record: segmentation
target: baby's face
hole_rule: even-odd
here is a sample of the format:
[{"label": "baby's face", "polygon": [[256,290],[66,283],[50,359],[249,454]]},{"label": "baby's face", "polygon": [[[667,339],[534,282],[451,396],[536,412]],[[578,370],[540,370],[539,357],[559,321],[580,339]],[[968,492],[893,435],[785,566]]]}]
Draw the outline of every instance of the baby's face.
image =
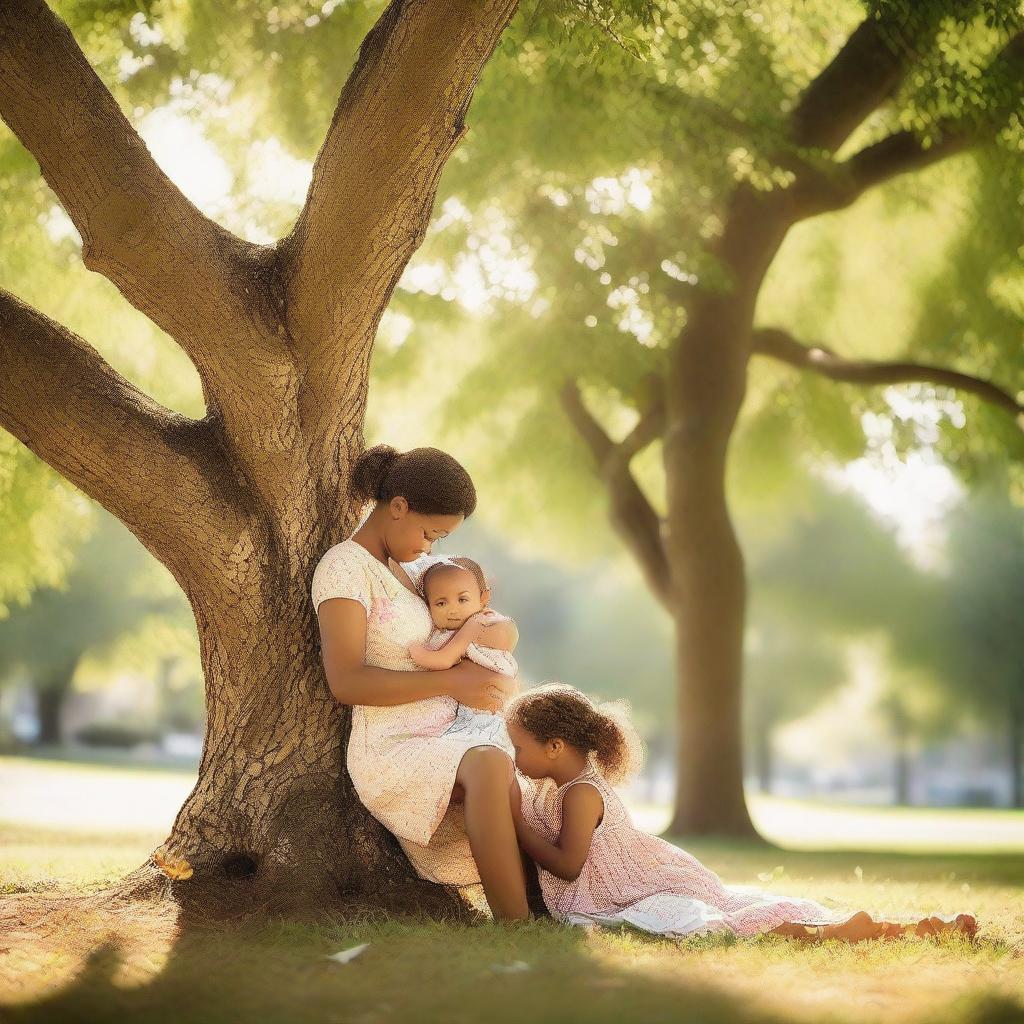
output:
[{"label": "baby's face", "polygon": [[451,565],[433,571],[428,582],[427,600],[434,625],[442,629],[458,629],[470,615],[482,610],[485,605],[474,573]]}]

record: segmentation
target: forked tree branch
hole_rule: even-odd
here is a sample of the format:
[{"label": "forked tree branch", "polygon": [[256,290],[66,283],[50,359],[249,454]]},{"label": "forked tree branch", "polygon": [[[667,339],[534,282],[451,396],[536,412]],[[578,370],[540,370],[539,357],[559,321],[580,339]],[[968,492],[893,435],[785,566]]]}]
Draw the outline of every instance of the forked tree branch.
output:
[{"label": "forked tree branch", "polygon": [[1024,86],[1024,32],[1012,38],[986,69],[985,77],[998,86],[991,106],[983,116],[942,122],[927,141],[910,131],[897,132],[859,151],[843,163],[813,170],[806,167],[792,190],[794,206],[803,218],[841,209],[851,204],[869,189],[899,175],[920,170],[990,140],[1019,106]]},{"label": "forked tree branch", "polygon": [[311,184],[303,208],[290,234],[279,243],[279,269],[286,293],[290,339],[312,368],[307,383],[314,399],[302,412],[307,424],[345,400],[353,362],[364,363],[378,323],[394,287],[427,231],[438,185],[447,160],[467,131],[465,118],[480,73],[516,9],[519,0],[393,0],[363,42],[314,165]]},{"label": "forked tree branch", "polygon": [[246,263],[255,249],[202,214],[163,172],[88,61],[65,24],[40,0],[5,0],[0,7],[0,114],[32,156],[79,232],[85,266],[106,276],[132,303],[179,343],[202,371],[231,350],[230,326],[245,307]]},{"label": "forked tree branch", "polygon": [[563,387],[560,398],[566,414],[593,456],[596,471],[607,487],[611,506],[610,514],[613,525],[636,560],[648,585],[666,609],[671,611],[672,601],[671,573],[662,542],[660,520],[629,470],[629,462],[586,407],[575,381],[570,380]]},{"label": "forked tree branch", "polygon": [[[225,439],[257,492],[271,476],[292,478],[299,469],[289,449],[296,434],[295,423],[285,417],[295,382],[280,313],[263,267],[273,256],[272,250],[243,241],[201,213],[160,168],[86,58],[65,24],[40,0],[4,0],[0,5],[0,114],[34,158],[82,237],[84,265],[108,278],[131,303],[180,344],[198,369],[210,414],[223,421]],[[269,489],[262,497],[279,506],[282,496]]]}]

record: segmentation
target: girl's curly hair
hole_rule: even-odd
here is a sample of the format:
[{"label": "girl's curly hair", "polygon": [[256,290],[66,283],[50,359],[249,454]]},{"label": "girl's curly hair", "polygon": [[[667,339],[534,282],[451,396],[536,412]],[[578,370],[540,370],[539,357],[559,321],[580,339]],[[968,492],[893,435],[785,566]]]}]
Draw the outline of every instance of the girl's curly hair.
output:
[{"label": "girl's curly hair", "polygon": [[375,501],[389,502],[395,496],[405,497],[411,510],[422,515],[462,515],[467,519],[475,510],[477,498],[473,482],[464,467],[447,453],[432,447],[414,448],[402,454],[387,444],[380,444],[363,451],[353,467],[350,485],[350,496],[364,503]]},{"label": "girl's curly hair", "polygon": [[635,776],[643,762],[643,744],[630,719],[630,704],[624,700],[595,702],[580,690],[568,684],[554,682],[541,685],[515,696],[505,709],[506,720],[515,722],[541,742],[559,738],[593,758],[606,779],[614,785],[620,785]]}]

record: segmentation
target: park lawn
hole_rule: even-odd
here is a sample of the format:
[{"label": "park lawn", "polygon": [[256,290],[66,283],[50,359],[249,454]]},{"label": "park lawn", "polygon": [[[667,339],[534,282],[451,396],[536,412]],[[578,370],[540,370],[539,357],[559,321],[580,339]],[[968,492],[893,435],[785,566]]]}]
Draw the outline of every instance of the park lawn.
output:
[{"label": "park lawn", "polygon": [[[168,907],[158,913],[137,906],[120,913],[84,911],[65,919],[45,942],[26,924],[0,936],[0,1021],[13,1021],[267,1022],[358,1022],[690,1021],[702,1024],[817,1021],[1024,1022],[1024,852],[921,853],[854,850],[790,850],[768,845],[690,841],[681,843],[730,882],[893,915],[969,909],[979,917],[983,936],[974,946],[958,936],[845,945],[834,941],[815,947],[772,936],[744,939],[716,936],[671,942],[632,932],[592,932],[541,921],[508,928],[491,924],[460,926],[373,917],[324,924],[282,923],[179,929]],[[0,824],[0,890],[9,894],[45,892],[56,888],[86,894],[137,866],[164,837],[164,828],[83,829],[12,821]],[[326,959],[326,954],[369,942],[362,955],[343,966]],[[879,814],[879,832],[897,811]]]}]

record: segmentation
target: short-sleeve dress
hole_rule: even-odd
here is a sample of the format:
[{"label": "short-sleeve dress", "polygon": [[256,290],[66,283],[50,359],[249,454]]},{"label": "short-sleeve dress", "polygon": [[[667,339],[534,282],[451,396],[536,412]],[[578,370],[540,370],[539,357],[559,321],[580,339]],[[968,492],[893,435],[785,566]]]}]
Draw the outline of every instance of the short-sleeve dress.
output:
[{"label": "short-sleeve dress", "polygon": [[[419,876],[444,885],[479,886],[479,874],[466,837],[462,804],[450,804],[457,769],[466,750],[481,745],[496,746],[513,756],[508,736],[443,735],[456,716],[459,703],[450,697],[438,697],[391,706],[353,706],[351,733],[347,750],[347,766],[358,796],[371,813],[396,836]],[[315,568],[311,587],[314,610],[327,598],[345,598],[358,601],[367,615],[365,665],[397,671],[420,671],[407,653],[410,643],[424,643],[434,628],[427,604],[361,544],[350,538],[328,549]],[[430,555],[413,563],[400,563],[414,583],[429,563]]]}]

